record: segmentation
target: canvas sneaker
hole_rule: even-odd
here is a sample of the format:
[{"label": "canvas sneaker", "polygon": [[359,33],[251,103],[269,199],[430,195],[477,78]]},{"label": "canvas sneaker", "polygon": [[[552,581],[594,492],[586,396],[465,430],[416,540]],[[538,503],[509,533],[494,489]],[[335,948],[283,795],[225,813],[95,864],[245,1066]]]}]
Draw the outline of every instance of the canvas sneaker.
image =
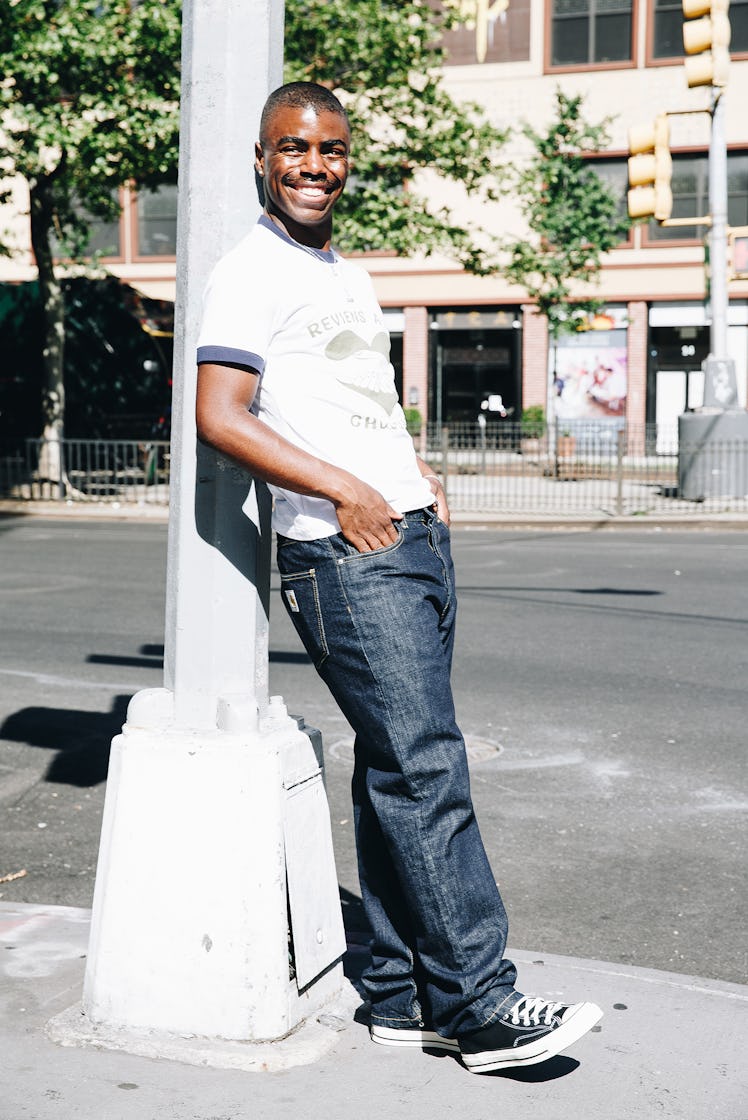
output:
[{"label": "canvas sneaker", "polygon": [[413,1026],[406,1026],[395,1028],[374,1024],[370,1025],[370,1036],[373,1042],[385,1045],[408,1047],[418,1047],[424,1050],[438,1050],[459,1052],[460,1046],[457,1040],[442,1037],[435,1032],[427,1029],[423,1023]]},{"label": "canvas sneaker", "polygon": [[569,1005],[534,997],[523,996],[498,1019],[485,1027],[459,1038],[462,1061],[470,1072],[479,1073],[537,1064],[555,1056],[579,1039],[599,1021],[603,1013],[597,1005],[587,1002]]}]

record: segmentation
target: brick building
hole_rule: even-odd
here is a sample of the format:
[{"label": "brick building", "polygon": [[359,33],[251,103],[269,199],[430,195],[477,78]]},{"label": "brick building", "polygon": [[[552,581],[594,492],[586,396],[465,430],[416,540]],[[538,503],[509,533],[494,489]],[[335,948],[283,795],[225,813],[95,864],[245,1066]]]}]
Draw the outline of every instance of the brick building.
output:
[{"label": "brick building", "polygon": [[[682,410],[700,405],[703,388],[701,364],[710,347],[702,227],[664,229],[653,223],[635,227],[627,241],[606,256],[599,291],[606,307],[591,331],[562,341],[552,363],[557,373],[556,389],[551,383],[546,325],[521,292],[498,275],[484,279],[468,274],[444,258],[402,259],[389,256],[365,256],[389,324],[404,403],[432,421],[474,421],[484,401],[499,396],[513,417],[534,403],[560,416],[598,416],[639,428],[647,421],[673,427]],[[585,114],[593,121],[612,116],[611,146],[594,164],[623,199],[626,190],[627,128],[662,111],[709,108],[710,89],[688,89],[683,68],[680,5],[672,0],[507,0],[462,0],[472,25],[447,35],[445,82],[454,97],[478,101],[496,125],[517,129],[503,153],[507,160],[522,160],[524,149],[518,126],[524,121],[541,130],[552,119],[556,86],[585,98]],[[92,248],[107,249],[106,268],[151,297],[174,299],[177,189],[166,187],[135,197],[124,191],[120,223],[95,227]],[[732,58],[726,102],[730,226],[748,226],[748,0],[731,0]],[[692,216],[708,212],[707,186],[709,115],[705,114],[671,118],[674,215]],[[497,232],[521,231],[521,221],[511,199],[480,208],[455,189],[438,188],[437,202],[451,206],[457,217]],[[736,364],[740,402],[745,405],[748,358],[748,281],[730,282],[728,349]],[[20,256],[0,260],[0,282],[34,278],[33,262],[24,247],[25,220],[15,219]],[[593,400],[579,391],[581,375],[593,380],[599,368],[606,374],[608,393]],[[26,202],[19,188],[12,207],[21,214]]]}]

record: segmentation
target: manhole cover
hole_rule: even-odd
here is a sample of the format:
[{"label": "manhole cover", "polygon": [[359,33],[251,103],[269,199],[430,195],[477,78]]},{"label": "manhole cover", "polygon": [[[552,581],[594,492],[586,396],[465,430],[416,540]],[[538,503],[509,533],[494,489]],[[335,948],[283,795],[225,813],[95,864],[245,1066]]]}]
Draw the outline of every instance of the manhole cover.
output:
[{"label": "manhole cover", "polygon": [[469,762],[478,763],[490,762],[498,758],[503,749],[502,745],[492,741],[471,736],[465,737],[467,755]]},{"label": "manhole cover", "polygon": [[[496,760],[503,750],[502,745],[493,741],[466,735],[465,739],[467,756],[470,763],[484,763]],[[353,762],[353,740],[349,738],[342,738],[334,741],[326,747],[326,755],[338,761]]]}]

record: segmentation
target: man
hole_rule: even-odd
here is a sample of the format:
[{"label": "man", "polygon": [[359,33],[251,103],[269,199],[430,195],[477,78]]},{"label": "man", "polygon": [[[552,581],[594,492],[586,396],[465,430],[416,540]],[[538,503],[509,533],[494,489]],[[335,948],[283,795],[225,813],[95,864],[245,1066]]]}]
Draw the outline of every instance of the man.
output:
[{"label": "man", "polygon": [[505,911],[485,854],[471,802],[464,743],[455,720],[449,677],[454,633],[455,601],[446,498],[438,478],[415,453],[397,397],[383,318],[366,271],[341,259],[331,247],[332,214],[348,175],[350,134],[345,110],[327,88],[294,82],[272,93],[263,111],[255,167],[265,197],[265,211],[250,234],[218,264],[208,285],[198,348],[197,420],[199,436],[271,485],[283,602],[313,662],[356,733],[353,799],[362,897],[373,934],[371,965],[364,980],[371,1003],[371,1038],[380,1043],[458,1050],[468,1070],[476,1072],[533,1064],[560,1052],[592,1027],[603,1013],[593,1004],[566,1005],[524,996],[515,989],[516,969],[504,956],[507,928]]}]

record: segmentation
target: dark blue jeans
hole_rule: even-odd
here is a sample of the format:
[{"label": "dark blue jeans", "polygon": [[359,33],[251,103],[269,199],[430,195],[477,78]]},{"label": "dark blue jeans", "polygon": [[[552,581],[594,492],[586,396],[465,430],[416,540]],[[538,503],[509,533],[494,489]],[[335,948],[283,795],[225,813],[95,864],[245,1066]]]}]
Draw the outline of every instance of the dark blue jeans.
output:
[{"label": "dark blue jeans", "polygon": [[374,552],[358,553],[340,534],[306,543],[279,537],[278,561],[283,601],[311,659],[355,732],[355,761],[352,785],[361,893],[373,934],[372,963],[363,980],[372,1005],[372,1020],[390,1027],[414,1025],[423,1019],[446,1037],[463,1034],[487,1024],[502,1004],[515,1002],[515,967],[504,958],[507,930],[505,910],[485,853],[472,805],[464,741],[455,720],[450,680],[456,604],[448,529],[430,509],[408,514],[397,525],[398,541]]}]

